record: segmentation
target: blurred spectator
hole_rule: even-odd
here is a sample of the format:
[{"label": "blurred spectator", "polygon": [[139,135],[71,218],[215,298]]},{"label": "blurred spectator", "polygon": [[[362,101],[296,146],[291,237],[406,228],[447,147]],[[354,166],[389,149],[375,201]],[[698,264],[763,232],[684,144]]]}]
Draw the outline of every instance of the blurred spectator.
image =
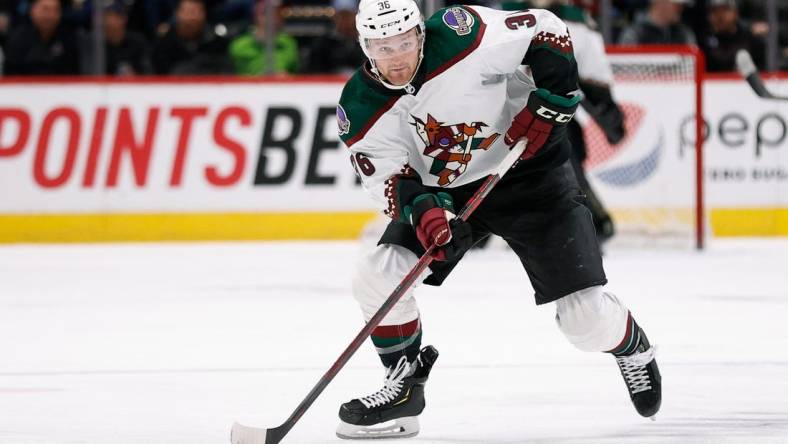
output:
[{"label": "blurred spectator", "polygon": [[245,26],[249,25],[251,21],[251,16],[250,11],[252,11],[256,0],[225,0],[221,1],[209,8],[209,19],[216,23],[221,23],[230,24],[243,22]]},{"label": "blurred spectator", "polygon": [[681,22],[681,16],[684,6],[690,0],[651,0],[647,15],[637,18],[635,23],[624,29],[619,38],[619,44],[629,45],[646,44],[696,44],[696,39],[692,30]]},{"label": "blurred spectator", "polygon": [[5,41],[10,27],[11,21],[9,0],[0,0],[0,46],[4,46]]},{"label": "blurred spectator", "polygon": [[706,68],[708,72],[736,71],[735,56],[738,49],[745,49],[751,54],[756,65],[761,70],[765,69],[765,62],[766,50],[764,41],[752,33],[750,26],[739,18],[736,0],[709,0],[708,19],[709,30],[702,40],[701,45],[706,57]]},{"label": "blurred spectator", "polygon": [[131,6],[129,12],[129,19],[132,29],[137,29],[144,33],[149,39],[155,39],[164,35],[169,31],[171,22],[178,4],[178,0],[135,0]]},{"label": "blurred spectator", "polygon": [[273,67],[269,67],[269,58],[266,52],[268,47],[266,40],[267,27],[266,8],[265,1],[259,0],[254,8],[254,26],[245,34],[233,40],[230,46],[230,55],[235,65],[235,72],[244,75],[261,75],[271,72],[275,74],[294,73],[298,72],[298,44],[294,38],[281,30],[282,19],[281,6],[278,0],[270,0],[276,2],[272,5],[274,11],[271,23],[274,35],[273,42]]},{"label": "blurred spectator", "polygon": [[80,73],[78,39],[76,33],[61,24],[62,12],[59,0],[36,0],[31,4],[30,15],[30,23],[21,24],[12,31],[6,44],[6,57],[4,71],[7,75],[57,75],[76,74]]},{"label": "blurred spectator", "polygon": [[5,42],[10,25],[9,6],[9,0],[0,0],[0,74],[3,73],[4,57],[3,47],[5,46]]},{"label": "blurred spectator", "polygon": [[63,8],[62,19],[63,23],[74,28],[88,29],[92,27],[92,20],[93,2],[95,1],[99,4],[106,0],[61,0],[61,7]]},{"label": "blurred spectator", "polygon": [[223,35],[219,35],[214,29],[208,26],[206,19],[206,4],[201,0],[180,0],[175,13],[175,25],[157,41],[154,49],[153,62],[155,72],[159,74],[217,74],[232,73],[232,65],[226,56],[227,46],[227,40]]},{"label": "blurred spectator", "polygon": [[[124,0],[111,0],[103,9],[103,20],[105,44],[105,66],[104,71],[107,75],[122,76],[149,74],[152,70],[149,54],[149,44],[143,35],[134,31],[128,30],[128,11]],[[90,74],[95,73],[93,52],[91,44],[86,44],[87,55],[83,60],[83,72]]]},{"label": "blurred spectator", "polygon": [[349,74],[355,71],[366,59],[364,54],[359,44],[355,23],[355,15],[357,11],[357,5],[356,0],[334,0],[332,4],[334,11],[334,28],[329,35],[314,40],[308,51],[308,58],[306,72],[313,73],[328,73]]},{"label": "blurred spectator", "polygon": [[[91,22],[92,6],[93,0],[59,0],[61,8],[61,23],[70,27],[86,29],[90,27]],[[5,12],[8,16],[12,26],[26,23],[34,0],[0,0],[0,11]]]},{"label": "blurred spectator", "polygon": [[[180,0],[124,0],[129,8],[129,28],[143,33],[149,38],[154,39],[165,35],[170,29]],[[255,0],[203,0],[207,16],[207,22],[212,24],[237,21],[249,24],[249,6]]]},{"label": "blurred spectator", "polygon": [[612,0],[612,5],[619,11],[623,14],[630,18],[635,16],[637,11],[639,11],[647,9],[649,4],[649,0]]},{"label": "blurred spectator", "polygon": [[782,25],[777,27],[779,52],[778,56],[778,69],[788,71],[788,26],[784,25],[788,22],[788,0],[778,0],[777,5],[778,14],[777,21]]},{"label": "blurred spectator", "polygon": [[[748,25],[753,35],[762,39],[766,40],[770,31],[770,26],[768,22],[766,6],[762,0],[739,0],[737,3],[739,17],[743,19]],[[788,0],[778,0],[777,5],[778,22],[781,13],[780,10],[782,8],[788,11]]]}]

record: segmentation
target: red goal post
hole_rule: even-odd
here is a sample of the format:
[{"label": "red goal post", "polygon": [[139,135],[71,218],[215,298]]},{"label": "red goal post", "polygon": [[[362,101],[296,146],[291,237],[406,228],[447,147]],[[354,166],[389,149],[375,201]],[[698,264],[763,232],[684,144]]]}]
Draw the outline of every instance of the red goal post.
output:
[{"label": "red goal post", "polygon": [[637,244],[659,244],[662,239],[703,249],[706,229],[703,182],[703,87],[705,60],[701,51],[696,46],[666,45],[643,45],[639,46],[608,46],[607,52],[613,75],[613,95],[624,112],[627,135],[617,144],[609,144],[600,128],[589,118],[579,118],[584,128],[588,154],[585,164],[589,178],[604,204],[610,209],[617,228],[617,238],[627,240],[638,238]]}]

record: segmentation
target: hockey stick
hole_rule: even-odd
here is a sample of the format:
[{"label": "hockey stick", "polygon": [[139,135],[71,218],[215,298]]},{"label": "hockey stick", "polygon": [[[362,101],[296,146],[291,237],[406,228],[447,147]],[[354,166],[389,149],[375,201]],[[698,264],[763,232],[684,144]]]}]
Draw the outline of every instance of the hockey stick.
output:
[{"label": "hockey stick", "polygon": [[[428,249],[413,268],[403,279],[388,298],[357,335],[335,362],[321,378],[284,423],[275,428],[265,429],[245,426],[238,423],[233,424],[231,432],[231,444],[275,444],[279,443],[349,360],[352,356],[398,301],[414,283],[418,277],[422,274],[433,260],[432,254],[434,246]],[[488,176],[457,216],[465,221],[475,210],[508,170],[515,164],[526,147],[527,141],[523,140],[515,145],[500,164],[495,174]]]},{"label": "hockey stick", "polygon": [[767,89],[762,79],[759,75],[751,56],[746,50],[740,49],[736,54],[736,65],[739,72],[746,80],[758,97],[767,99],[788,101],[788,96],[781,96],[775,95]]}]

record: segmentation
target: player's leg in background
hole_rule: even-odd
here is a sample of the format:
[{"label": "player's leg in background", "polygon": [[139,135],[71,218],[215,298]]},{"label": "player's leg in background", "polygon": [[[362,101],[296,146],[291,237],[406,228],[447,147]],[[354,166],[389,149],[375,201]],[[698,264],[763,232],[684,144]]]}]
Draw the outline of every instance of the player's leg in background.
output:
[{"label": "player's leg in background", "polygon": [[593,189],[588,181],[583,167],[587,154],[587,149],[583,135],[582,127],[573,119],[567,126],[567,135],[572,147],[570,161],[581,189],[586,196],[585,203],[592,213],[595,228],[600,244],[610,239],[615,234],[615,227],[610,215]]}]

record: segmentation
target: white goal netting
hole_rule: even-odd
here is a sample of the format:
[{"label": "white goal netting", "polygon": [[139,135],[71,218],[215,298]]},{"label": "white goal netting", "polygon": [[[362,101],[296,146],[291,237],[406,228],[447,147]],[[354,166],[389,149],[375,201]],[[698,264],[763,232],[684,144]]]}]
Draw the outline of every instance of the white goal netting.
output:
[{"label": "white goal netting", "polygon": [[697,125],[696,110],[700,106],[699,65],[695,50],[680,48],[628,48],[609,51],[609,56],[615,79],[614,96],[625,114],[626,137],[617,144],[609,144],[601,129],[589,118],[580,117],[589,153],[585,165],[589,180],[604,204],[612,214],[617,232],[614,242],[641,245],[700,246],[703,239],[697,214],[702,214],[702,191],[699,195],[696,133]]}]

